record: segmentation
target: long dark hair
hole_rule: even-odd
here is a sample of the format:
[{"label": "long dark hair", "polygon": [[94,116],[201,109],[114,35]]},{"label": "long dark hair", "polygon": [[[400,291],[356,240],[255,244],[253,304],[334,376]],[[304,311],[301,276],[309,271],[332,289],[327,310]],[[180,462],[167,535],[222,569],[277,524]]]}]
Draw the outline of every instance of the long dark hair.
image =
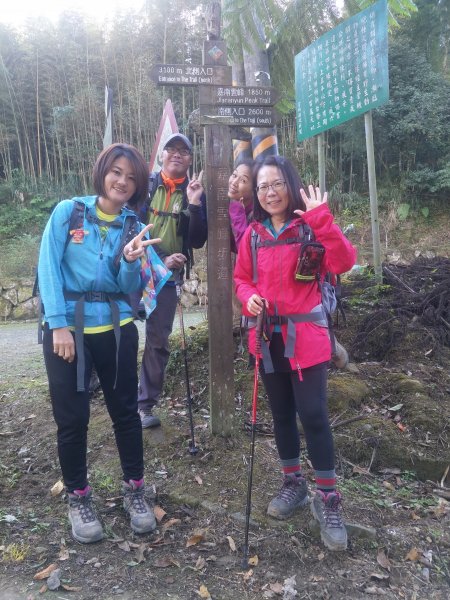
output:
[{"label": "long dark hair", "polygon": [[303,210],[307,209],[300,194],[300,188],[306,189],[296,169],[290,160],[282,156],[276,155],[270,155],[261,160],[257,160],[253,171],[254,193],[254,201],[253,218],[257,221],[262,222],[268,218],[270,218],[270,214],[262,208],[256,193],[256,185],[258,173],[263,166],[272,166],[278,168],[286,185],[289,201],[287,210],[288,218],[292,218],[296,217],[293,211],[298,209]]},{"label": "long dark hair", "polygon": [[134,146],[123,143],[115,143],[104,149],[99,155],[93,168],[93,183],[96,194],[100,196],[105,196],[104,181],[114,162],[121,157],[128,159],[134,169],[135,177],[136,190],[132,197],[127,201],[127,206],[135,211],[145,202],[148,196],[148,181],[149,173],[148,166],[142,155]]}]

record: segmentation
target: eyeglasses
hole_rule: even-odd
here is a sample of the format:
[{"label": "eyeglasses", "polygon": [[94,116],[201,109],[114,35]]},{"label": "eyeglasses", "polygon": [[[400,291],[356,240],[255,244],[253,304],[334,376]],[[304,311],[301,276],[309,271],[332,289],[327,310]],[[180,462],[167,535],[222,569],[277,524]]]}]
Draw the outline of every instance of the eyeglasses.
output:
[{"label": "eyeglasses", "polygon": [[182,156],[187,156],[191,154],[190,150],[186,148],[182,148],[170,146],[168,146],[164,149],[169,153],[167,154],[173,155],[177,153],[181,155]]},{"label": "eyeglasses", "polygon": [[282,180],[277,180],[279,181],[276,181],[271,184],[260,184],[262,185],[256,187],[256,191],[258,195],[263,196],[267,195],[270,187],[275,192],[279,192],[285,188],[286,184],[286,182]]}]

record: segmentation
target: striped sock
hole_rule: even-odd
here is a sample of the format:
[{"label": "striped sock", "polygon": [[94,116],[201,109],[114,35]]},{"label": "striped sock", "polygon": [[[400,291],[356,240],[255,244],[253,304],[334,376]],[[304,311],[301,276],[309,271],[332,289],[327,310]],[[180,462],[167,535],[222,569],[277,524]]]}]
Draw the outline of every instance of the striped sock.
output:
[{"label": "striped sock", "polygon": [[87,495],[89,491],[91,491],[92,488],[88,485],[86,487],[82,489],[77,489],[70,493],[76,494],[77,496],[81,496],[83,497]]},{"label": "striped sock", "polygon": [[281,460],[283,475],[292,475],[301,476],[301,470],[299,458],[283,460]]},{"label": "striped sock", "polygon": [[136,480],[130,479],[128,483],[135,489],[138,489],[144,485],[144,479],[142,478],[138,480]]},{"label": "striped sock", "polygon": [[336,474],[334,469],[327,471],[315,471],[315,475],[316,485],[317,489],[322,491],[326,494],[332,491],[335,491],[336,487]]}]

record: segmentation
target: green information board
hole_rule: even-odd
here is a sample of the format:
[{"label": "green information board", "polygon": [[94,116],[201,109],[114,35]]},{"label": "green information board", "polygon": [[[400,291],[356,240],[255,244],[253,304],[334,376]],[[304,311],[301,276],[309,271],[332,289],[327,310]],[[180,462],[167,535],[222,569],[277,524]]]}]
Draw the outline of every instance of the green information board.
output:
[{"label": "green information board", "polygon": [[387,0],[379,0],[370,7],[350,18],[314,42],[295,57],[295,80],[297,123],[297,140],[301,141],[340,124],[387,102],[389,98],[387,26]]}]

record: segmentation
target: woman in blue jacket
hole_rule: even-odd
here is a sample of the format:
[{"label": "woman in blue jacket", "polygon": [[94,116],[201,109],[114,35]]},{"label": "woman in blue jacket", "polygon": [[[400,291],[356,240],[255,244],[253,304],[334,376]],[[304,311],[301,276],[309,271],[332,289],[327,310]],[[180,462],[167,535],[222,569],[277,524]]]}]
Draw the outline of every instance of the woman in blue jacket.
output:
[{"label": "woman in blue jacket", "polygon": [[96,195],[62,201],[55,208],[46,226],[41,243],[38,272],[44,319],[43,348],[54,417],[57,425],[58,455],[69,500],[69,517],[74,538],[83,543],[95,542],[103,538],[103,530],[92,503],[92,492],[87,479],[87,435],[89,419],[89,379],[93,365],[98,373],[107,408],[112,421],[123,474],[124,508],[131,518],[131,528],[141,534],[156,528],[154,515],[144,498],[142,429],[137,409],[137,366],[138,334],[126,295],[141,287],[141,258],[146,252],[146,246],[159,241],[146,239],[150,225],[142,229],[133,212],[145,201],[148,193],[148,168],[142,155],[133,147],[126,144],[113,144],[100,153],[93,168],[93,182]]}]

